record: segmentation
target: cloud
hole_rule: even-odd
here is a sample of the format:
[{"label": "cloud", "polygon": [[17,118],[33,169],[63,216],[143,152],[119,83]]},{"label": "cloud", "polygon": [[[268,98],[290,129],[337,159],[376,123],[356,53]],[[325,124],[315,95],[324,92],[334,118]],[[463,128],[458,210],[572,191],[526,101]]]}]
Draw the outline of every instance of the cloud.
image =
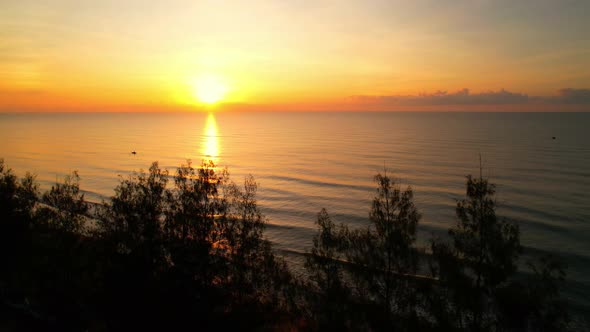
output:
[{"label": "cloud", "polygon": [[498,91],[493,91],[478,93],[471,93],[469,89],[463,89],[456,92],[450,93],[446,91],[439,91],[432,93],[422,93],[418,95],[399,95],[377,96],[356,96],[352,98],[360,101],[392,104],[424,106],[425,105],[486,105],[509,104],[518,104],[527,103],[531,100],[528,95],[519,93],[514,93],[503,89]]},{"label": "cloud", "polygon": [[416,95],[383,95],[377,96],[365,95],[353,96],[352,100],[356,102],[362,103],[386,105],[425,106],[460,105],[512,105],[535,104],[590,104],[590,89],[579,89],[566,88],[558,90],[557,95],[551,96],[530,96],[523,93],[513,92],[502,89],[498,91],[492,91],[477,93],[471,93],[469,89],[464,89],[450,93],[446,91],[439,91],[432,93],[423,93]]},{"label": "cloud", "polygon": [[555,102],[559,103],[570,104],[590,104],[590,89],[581,89],[565,88],[558,91],[559,92],[558,96],[552,98]]}]

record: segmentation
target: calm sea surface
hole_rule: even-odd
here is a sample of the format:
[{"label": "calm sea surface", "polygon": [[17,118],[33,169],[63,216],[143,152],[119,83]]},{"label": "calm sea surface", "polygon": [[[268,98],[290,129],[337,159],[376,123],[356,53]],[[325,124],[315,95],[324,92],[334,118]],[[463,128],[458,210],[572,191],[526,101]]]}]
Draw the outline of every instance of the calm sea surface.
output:
[{"label": "calm sea surface", "polygon": [[359,225],[365,225],[375,188],[372,177],[386,167],[403,186],[411,185],[415,192],[416,204],[424,215],[419,229],[423,242],[432,234],[445,235],[448,228],[454,224],[454,204],[464,195],[465,175],[479,173],[479,154],[483,159],[484,174],[497,184],[498,213],[520,223],[522,242],[529,253],[551,252],[560,255],[568,263],[568,296],[578,304],[590,308],[590,136],[590,113],[287,113],[95,114],[0,114],[0,157],[21,176],[27,171],[35,172],[44,189],[72,170],[78,170],[82,180],[81,185],[90,201],[98,201],[113,194],[119,175],[126,176],[135,170],[147,169],[153,160],[172,172],[189,158],[198,164],[203,159],[213,158],[218,165],[227,166],[234,181],[241,181],[246,174],[253,174],[259,183],[259,202],[269,221],[267,234],[279,250],[296,255],[310,248],[316,213],[325,206],[336,221]]}]

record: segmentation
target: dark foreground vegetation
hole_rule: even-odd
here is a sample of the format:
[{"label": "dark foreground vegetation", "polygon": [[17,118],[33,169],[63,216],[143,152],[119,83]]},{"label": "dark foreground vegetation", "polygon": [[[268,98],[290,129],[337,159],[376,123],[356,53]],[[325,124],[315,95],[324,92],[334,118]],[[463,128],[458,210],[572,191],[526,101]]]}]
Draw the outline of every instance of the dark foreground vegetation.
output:
[{"label": "dark foreground vegetation", "polygon": [[521,249],[518,226],[495,215],[494,185],[483,178],[467,178],[465,198],[456,203],[457,222],[445,239],[431,238],[428,247],[420,248],[416,243],[416,230],[421,216],[414,204],[412,189],[401,190],[386,173],[376,175],[377,190],[366,227],[356,230],[334,223],[324,209],[317,215],[318,232],[306,257],[305,276],[295,278],[282,258],[276,256],[264,235],[265,220],[256,203],[256,182],[249,176],[241,187],[229,180],[227,171],[217,169],[211,162],[194,169],[190,164],[181,166],[172,177],[155,162],[147,172],[140,172],[120,181],[113,197],[101,204],[89,204],[80,192],[78,174],[74,173],[41,195],[32,174],[19,179],[0,161],[0,330],[110,331],[115,330],[268,330],[539,331],[563,330],[567,327],[568,315],[558,293],[565,274],[557,261],[544,257],[530,264],[528,274],[516,274]]}]

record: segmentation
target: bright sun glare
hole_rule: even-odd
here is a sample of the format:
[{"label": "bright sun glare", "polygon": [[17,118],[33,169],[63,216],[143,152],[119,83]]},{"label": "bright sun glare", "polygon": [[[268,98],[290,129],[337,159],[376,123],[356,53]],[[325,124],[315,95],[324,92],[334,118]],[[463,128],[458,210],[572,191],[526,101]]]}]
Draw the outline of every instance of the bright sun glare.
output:
[{"label": "bright sun glare", "polygon": [[194,93],[199,102],[208,104],[212,104],[217,102],[223,99],[228,90],[226,85],[220,78],[213,76],[209,75],[207,76],[198,77],[194,82]]}]

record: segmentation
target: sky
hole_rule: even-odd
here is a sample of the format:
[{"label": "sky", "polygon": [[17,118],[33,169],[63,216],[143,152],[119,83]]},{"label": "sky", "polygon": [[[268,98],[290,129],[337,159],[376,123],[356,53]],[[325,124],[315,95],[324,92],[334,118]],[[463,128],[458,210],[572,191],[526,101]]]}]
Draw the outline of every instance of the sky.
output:
[{"label": "sky", "polygon": [[[514,110],[590,110],[590,0],[448,0],[280,1],[176,1],[119,0],[87,1],[1,0],[0,5],[0,111],[149,111],[198,110],[210,107],[204,101],[216,100],[216,107],[241,110],[458,110],[469,109]],[[218,98],[203,97],[203,89],[215,84]]]}]

